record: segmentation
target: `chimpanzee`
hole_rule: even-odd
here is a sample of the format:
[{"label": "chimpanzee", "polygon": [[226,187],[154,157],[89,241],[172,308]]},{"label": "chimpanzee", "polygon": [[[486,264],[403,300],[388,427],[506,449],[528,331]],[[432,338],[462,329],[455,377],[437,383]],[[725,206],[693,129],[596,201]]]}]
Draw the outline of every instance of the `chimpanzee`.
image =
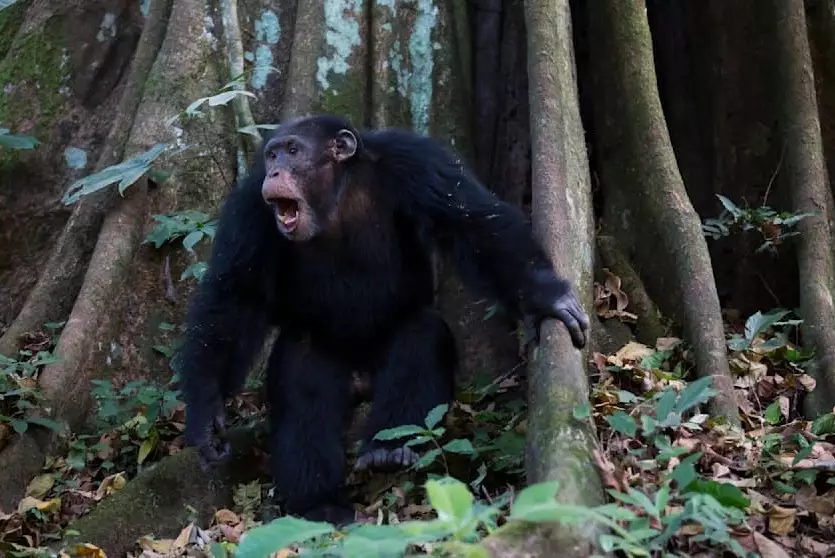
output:
[{"label": "chimpanzee", "polygon": [[281,328],[268,362],[267,389],[271,414],[271,460],[278,491],[288,513],[342,524],[353,517],[344,489],[343,421],[350,417],[352,371],[363,371],[371,375],[373,403],[356,469],[408,466],[417,455],[401,443],[372,440],[377,431],[403,424],[421,423],[429,410],[452,399],[457,356],[452,331],[433,308],[434,282],[431,258],[437,249],[453,255],[465,280],[474,287],[485,287],[517,315],[540,320],[551,317],[564,323],[576,348],[584,347],[590,323],[568,281],[557,276],[520,210],[494,197],[449,150],[437,140],[408,131],[392,129],[359,132],[340,116],[318,115],[286,121],[264,143],[251,170],[224,203],[207,270],[190,304],[185,342],[178,353],[181,388],[187,406],[186,445],[198,446],[203,466],[227,456],[229,444],[215,440],[215,430],[224,433],[224,401],[240,388],[271,324]]}]

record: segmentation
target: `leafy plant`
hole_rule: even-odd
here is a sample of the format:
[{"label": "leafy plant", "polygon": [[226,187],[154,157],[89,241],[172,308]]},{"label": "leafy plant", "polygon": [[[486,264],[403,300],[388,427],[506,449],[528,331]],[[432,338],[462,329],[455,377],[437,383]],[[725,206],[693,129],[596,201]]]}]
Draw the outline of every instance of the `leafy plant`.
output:
[{"label": "leafy plant", "polygon": [[110,166],[100,171],[78,180],[69,186],[62,200],[63,204],[70,205],[78,201],[81,197],[98,191],[110,185],[118,182],[118,190],[120,195],[146,173],[150,171],[152,163],[167,150],[170,146],[166,144],[156,144],[151,149],[124,162]]},{"label": "leafy plant", "polygon": [[[41,144],[35,137],[22,135],[11,134],[9,129],[5,128],[0,128],[0,146],[10,149],[17,150],[31,150]],[[8,6],[0,6],[1,9]]]},{"label": "leafy plant", "polygon": [[424,469],[434,463],[438,457],[442,458],[445,470],[450,472],[443,453],[447,452],[468,455],[475,455],[476,453],[470,441],[466,439],[455,439],[442,446],[440,441],[446,430],[443,426],[437,427],[448,410],[448,404],[442,404],[432,409],[427,415],[424,426],[414,425],[403,425],[393,428],[380,431],[375,435],[374,439],[383,441],[411,437],[411,439],[404,443],[405,447],[417,446],[431,442],[435,447],[424,453],[412,467],[416,470]]},{"label": "leafy plant", "polygon": [[188,252],[193,252],[194,246],[204,238],[213,239],[216,231],[217,221],[210,218],[208,214],[196,211],[183,211],[166,215],[156,214],[152,216],[157,223],[146,236],[142,243],[152,243],[158,250],[166,243],[170,243],[182,237],[182,245]]},{"label": "leafy plant", "polygon": [[710,238],[717,239],[724,237],[736,232],[757,231],[762,235],[764,242],[756,251],[776,251],[776,246],[782,243],[785,239],[800,234],[796,231],[784,232],[796,226],[799,221],[805,218],[819,215],[815,213],[801,213],[779,212],[767,206],[763,206],[756,208],[740,208],[724,195],[716,194],[724,208],[719,217],[705,219],[703,225],[704,234]]}]

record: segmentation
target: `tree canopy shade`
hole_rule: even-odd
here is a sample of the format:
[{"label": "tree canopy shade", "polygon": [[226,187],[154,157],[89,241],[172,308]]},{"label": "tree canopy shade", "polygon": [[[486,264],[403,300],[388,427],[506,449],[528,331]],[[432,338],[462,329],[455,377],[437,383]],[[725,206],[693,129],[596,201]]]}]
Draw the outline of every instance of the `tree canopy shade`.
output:
[{"label": "tree canopy shade", "polygon": [[[437,539],[462,556],[578,555],[619,549],[628,554],[730,552],[820,557],[833,550],[831,530],[835,419],[835,343],[831,173],[835,167],[835,0],[595,0],[321,0],[16,0],[0,3],[0,430],[0,547],[84,542],[121,556],[151,532],[169,540],[165,548],[145,537],[138,545],[151,553],[179,552],[212,532],[247,556],[324,536],[349,556],[427,551]],[[437,261],[437,303],[459,342],[462,364],[457,402],[445,417],[413,428],[425,444],[418,469],[400,477],[352,478],[364,520],[389,524],[332,538],[332,527],[279,521],[254,531],[253,521],[273,518],[262,470],[260,359],[247,391],[228,406],[236,421],[232,461],[214,475],[200,471],[191,449],[182,450],[183,406],[171,381],[170,358],[177,345],[188,299],[205,268],[220,204],[251,161],[266,131],[290,117],[323,112],[339,113],[360,127],[404,127],[445,140],[495,194],[529,212],[535,234],[560,273],[572,280],[594,325],[591,346],[575,352],[563,326],[546,320],[535,343],[491,301],[464,290],[449,261]],[[426,470],[458,480],[425,479]]]}]

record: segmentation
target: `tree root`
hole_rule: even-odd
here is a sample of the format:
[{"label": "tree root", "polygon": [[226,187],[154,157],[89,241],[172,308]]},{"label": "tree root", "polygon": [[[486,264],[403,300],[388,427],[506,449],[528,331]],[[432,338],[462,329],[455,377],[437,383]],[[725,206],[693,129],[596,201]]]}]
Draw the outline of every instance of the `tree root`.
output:
[{"label": "tree root", "polygon": [[[115,196],[113,189],[106,189],[83,198],[76,203],[51,255],[36,284],[30,292],[23,307],[11,325],[0,339],[0,354],[12,357],[18,353],[20,335],[41,328],[45,322],[58,320],[68,314],[81,286],[89,258],[92,253],[98,233]],[[121,161],[142,95],[142,89],[164,38],[167,20],[170,12],[171,0],[155,0],[145,25],[115,113],[116,117],[96,166],[96,172]]]},{"label": "tree root", "polygon": [[689,200],[678,168],[661,106],[654,67],[651,39],[644,1],[620,2],[616,0],[600,0],[589,5],[592,62],[595,75],[595,115],[602,166],[602,178],[605,200],[604,223],[627,244],[649,293],[667,315],[682,319],[685,339],[693,346],[698,375],[712,376],[717,395],[710,402],[711,413],[738,424],[738,408],[727,358],[723,322],[709,254],[699,218]]},{"label": "tree root", "polygon": [[[108,497],[87,515],[73,522],[69,528],[79,533],[62,541],[55,546],[70,544],[74,541],[94,544],[103,549],[108,556],[123,556],[133,549],[136,540],[146,535],[161,537],[175,536],[191,519],[206,527],[216,509],[233,506],[232,492],[235,486],[258,478],[258,470],[252,466],[257,439],[266,425],[262,422],[260,426],[231,429],[228,434],[231,450],[231,457],[214,472],[205,472],[200,468],[194,448],[188,448],[166,458],[128,482],[122,490]],[[191,517],[196,512],[197,518]]]},{"label": "tree root", "polygon": [[[567,0],[542,0],[525,4],[528,38],[530,102],[532,160],[532,218],[535,232],[560,271],[575,285],[586,308],[591,308],[594,233],[591,203],[591,188],[575,80],[572,71],[574,59],[569,5]],[[600,479],[593,458],[596,434],[590,421],[578,421],[573,418],[573,409],[589,400],[584,352],[575,350],[562,324],[549,320],[541,325],[540,342],[528,367],[528,436],[526,456],[527,481],[533,483],[548,480],[560,481],[558,499],[563,503],[589,506],[601,503],[603,497]],[[589,547],[596,540],[600,527],[591,523],[578,527],[555,525],[546,535],[561,541],[559,548]]]},{"label": "tree root", "polygon": [[[89,299],[90,289],[96,289],[88,284],[87,277],[99,273],[87,266],[87,276],[69,320],[60,338],[57,350],[62,361],[46,368],[39,379],[55,416],[68,419],[71,426],[82,419],[86,405],[82,402],[89,399],[89,386],[77,376],[78,365],[90,357],[95,337],[78,321],[85,319],[82,308],[107,314],[111,301],[99,297]],[[12,347],[16,347],[16,336],[30,329],[39,328],[48,315],[38,313],[49,308],[39,297],[48,297],[59,288],[67,290],[66,276],[58,273],[56,266],[65,266],[79,276],[84,271],[86,259],[75,261],[68,258],[79,257],[78,245],[91,242],[100,228],[97,223],[105,222],[105,211],[113,194],[100,194],[79,202],[44,273],[30,295],[20,317],[4,336]],[[144,85],[165,36],[172,0],[154,0],[120,101],[118,118],[112,129],[98,166],[102,168],[118,161],[124,152],[141,99]],[[0,475],[0,507],[8,508],[17,504],[29,480],[43,464],[45,457],[58,441],[54,434],[41,431],[33,425],[26,433],[15,439],[0,455],[0,470],[15,471],[15,475]],[[125,268],[114,266],[112,252],[102,253],[103,241],[99,237],[92,260],[101,266],[122,272]],[[119,216],[111,216],[109,229],[122,227]],[[76,391],[83,399],[77,401],[73,398]]]},{"label": "tree root", "polygon": [[835,304],[832,299],[835,280],[833,269],[832,232],[830,228],[832,197],[827,181],[814,80],[802,0],[771,0],[771,11],[774,24],[777,79],[776,95],[780,109],[779,124],[786,149],[783,178],[791,195],[793,212],[812,212],[816,214],[799,222],[798,227],[800,234],[797,253],[800,282],[800,306],[803,317],[804,341],[817,349],[811,372],[817,381],[817,387],[806,400],[807,411],[811,416],[831,411],[835,390]]},{"label": "tree root", "polygon": [[629,296],[629,311],[638,316],[635,335],[637,340],[647,345],[654,346],[658,338],[666,335],[666,328],[659,318],[659,311],[655,304],[649,296],[642,281],[627,258],[617,245],[615,237],[607,235],[598,235],[596,241],[602,262],[602,266],[607,268],[621,279],[623,291]]}]

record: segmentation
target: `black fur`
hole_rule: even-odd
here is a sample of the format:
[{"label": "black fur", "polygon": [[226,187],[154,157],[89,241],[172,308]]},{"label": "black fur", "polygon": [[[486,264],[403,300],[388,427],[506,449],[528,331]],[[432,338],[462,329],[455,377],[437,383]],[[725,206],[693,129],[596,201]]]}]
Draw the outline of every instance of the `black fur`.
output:
[{"label": "black fur", "polygon": [[[281,335],[271,355],[268,372],[268,390],[271,413],[273,470],[278,490],[290,513],[332,520],[345,520],[343,424],[350,412],[351,369],[364,369],[372,374],[374,400],[362,453],[389,447],[370,440],[378,430],[406,423],[421,423],[429,409],[452,400],[456,352],[451,330],[433,310],[433,277],[429,254],[438,247],[454,254],[468,283],[487,288],[513,310],[539,318],[555,316],[569,325],[573,315],[584,336],[574,345],[583,346],[588,322],[566,281],[557,276],[519,210],[496,199],[439,141],[402,130],[360,132],[357,156],[347,162],[335,185],[320,185],[339,189],[339,212],[345,219],[336,232],[295,244],[281,235],[260,191],[266,168],[261,154],[240,187],[232,191],[223,207],[209,266],[190,307],[186,340],[177,357],[187,412],[186,443],[198,446],[208,462],[225,453],[212,445],[213,417],[223,417],[223,401],[239,389],[270,323],[281,327]],[[290,128],[320,138],[332,137],[341,128],[353,129],[341,117],[321,116],[287,123],[275,133]]]}]

